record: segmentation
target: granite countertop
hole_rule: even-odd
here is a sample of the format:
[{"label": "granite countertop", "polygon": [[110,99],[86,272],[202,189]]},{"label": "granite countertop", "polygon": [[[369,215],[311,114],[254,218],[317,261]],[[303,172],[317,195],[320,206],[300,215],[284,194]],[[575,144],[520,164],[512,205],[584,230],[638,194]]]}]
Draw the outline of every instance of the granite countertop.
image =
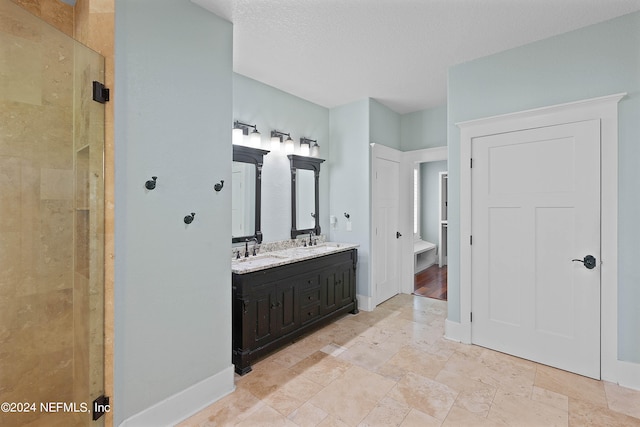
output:
[{"label": "granite countertop", "polygon": [[248,258],[232,259],[232,273],[240,274],[244,274],[310,259],[326,255],[340,252],[350,250],[359,246],[358,244],[327,242],[322,242],[314,246],[300,247],[295,247],[261,253],[255,256],[249,256]]}]

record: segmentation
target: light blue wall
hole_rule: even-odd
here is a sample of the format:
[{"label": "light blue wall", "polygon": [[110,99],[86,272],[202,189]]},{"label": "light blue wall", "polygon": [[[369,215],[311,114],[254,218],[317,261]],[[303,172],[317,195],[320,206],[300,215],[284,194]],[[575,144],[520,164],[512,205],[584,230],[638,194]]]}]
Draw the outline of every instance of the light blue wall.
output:
[{"label": "light blue wall", "polygon": [[[337,226],[330,229],[330,239],[334,241],[356,243],[360,245],[358,249],[357,290],[358,295],[372,296],[369,288],[370,248],[370,173],[369,100],[365,99],[350,104],[330,109],[330,137],[331,145],[329,162],[331,170],[330,177],[330,214],[336,216],[338,221]],[[345,211],[351,215],[352,231],[346,231]]]},{"label": "light blue wall", "polygon": [[377,101],[373,99],[369,99],[369,110],[370,142],[380,144],[400,151],[401,140],[400,123],[400,115]]},{"label": "light blue wall", "polygon": [[408,151],[445,146],[447,145],[447,106],[441,106],[402,115],[400,132],[401,136],[401,143],[400,147],[401,151]]},{"label": "light blue wall", "polygon": [[[233,77],[233,116],[235,120],[257,125],[262,135],[262,148],[270,150],[270,131],[275,130],[290,133],[297,147],[302,136],[318,141],[320,148],[320,157],[329,160],[329,110],[325,108],[234,72]],[[262,227],[264,242],[270,242],[291,239],[291,188],[289,159],[282,150],[280,153],[269,153],[264,160],[262,182]],[[321,166],[320,181],[320,225],[323,234],[327,234],[329,229],[329,183],[330,165],[326,160]]]},{"label": "light blue wall", "polygon": [[640,363],[640,277],[640,270],[637,265],[638,245],[640,238],[640,199],[637,194],[640,175],[638,164],[640,156],[640,53],[640,13],[635,13],[451,68],[448,79],[449,181],[449,288],[449,320],[460,321],[459,294],[459,188],[460,134],[456,122],[628,91],[628,96],[619,103],[619,277],[618,290],[619,359],[636,363]]},{"label": "light blue wall", "polygon": [[[230,186],[217,194],[213,189],[214,183],[231,178],[232,25],[188,1],[162,0],[116,0],[115,35],[115,272],[114,419],[115,425],[164,399],[231,367],[231,290],[230,251],[231,245]],[[143,185],[153,175],[158,176],[157,189],[148,192]],[[186,227],[182,218],[190,212],[196,212],[195,222]]]},{"label": "light blue wall", "polygon": [[438,161],[434,162],[420,163],[420,175],[421,185],[420,189],[421,225],[421,239],[439,245],[439,209],[440,196],[439,191],[439,173],[447,170],[447,161]]}]

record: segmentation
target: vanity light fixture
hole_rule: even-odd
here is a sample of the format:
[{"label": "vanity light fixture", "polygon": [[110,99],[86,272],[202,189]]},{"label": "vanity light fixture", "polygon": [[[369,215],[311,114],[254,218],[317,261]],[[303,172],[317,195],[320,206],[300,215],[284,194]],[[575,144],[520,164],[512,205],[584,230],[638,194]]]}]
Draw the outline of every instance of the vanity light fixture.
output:
[{"label": "vanity light fixture", "polygon": [[288,135],[286,141],[285,139],[284,144],[285,152],[288,153],[293,153],[294,151],[294,147],[295,145],[293,139],[287,134]]},{"label": "vanity light fixture", "polygon": [[250,145],[256,148],[259,148],[261,140],[261,135],[258,131],[256,125],[252,125],[235,120],[234,127],[232,135],[232,143],[238,145],[242,145],[243,135],[249,135],[249,128],[253,128],[250,138]]},{"label": "vanity light fixture", "polygon": [[311,146],[311,142],[317,143],[317,141],[309,139],[309,138],[302,137],[301,139],[300,137],[300,154],[304,156],[309,156],[310,154]]},{"label": "vanity light fixture", "polygon": [[319,151],[320,148],[317,142],[318,141],[314,141],[314,145],[311,148],[311,156],[314,157],[319,157],[320,154]]},{"label": "vanity light fixture", "polygon": [[[271,151],[279,152],[280,148],[280,147],[283,142],[283,137],[287,135],[287,141],[291,140],[292,141],[289,133],[286,133],[275,130],[271,130]],[[286,143],[285,146],[286,148]]]}]

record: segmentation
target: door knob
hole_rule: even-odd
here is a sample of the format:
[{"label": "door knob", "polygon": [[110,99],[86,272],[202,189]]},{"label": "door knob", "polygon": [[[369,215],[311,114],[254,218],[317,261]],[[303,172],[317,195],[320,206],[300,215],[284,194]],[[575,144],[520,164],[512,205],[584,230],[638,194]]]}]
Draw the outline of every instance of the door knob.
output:
[{"label": "door knob", "polygon": [[572,262],[582,262],[587,269],[591,269],[595,268],[596,264],[596,259],[594,256],[590,255],[586,255],[583,260],[579,259],[573,259]]},{"label": "door knob", "polygon": [[402,235],[400,232],[396,232],[396,238],[400,238]]}]

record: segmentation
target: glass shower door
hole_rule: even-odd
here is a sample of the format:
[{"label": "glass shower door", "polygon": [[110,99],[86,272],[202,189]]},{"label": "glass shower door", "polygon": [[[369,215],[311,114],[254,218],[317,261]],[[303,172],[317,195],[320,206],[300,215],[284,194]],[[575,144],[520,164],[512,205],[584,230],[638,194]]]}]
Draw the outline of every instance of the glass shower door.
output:
[{"label": "glass shower door", "polygon": [[0,412],[0,426],[78,426],[103,425],[103,419],[92,421],[93,400],[104,394],[104,105],[92,100],[92,81],[104,81],[104,60],[100,55],[75,41],[8,0],[0,0],[0,403],[7,402]]}]

